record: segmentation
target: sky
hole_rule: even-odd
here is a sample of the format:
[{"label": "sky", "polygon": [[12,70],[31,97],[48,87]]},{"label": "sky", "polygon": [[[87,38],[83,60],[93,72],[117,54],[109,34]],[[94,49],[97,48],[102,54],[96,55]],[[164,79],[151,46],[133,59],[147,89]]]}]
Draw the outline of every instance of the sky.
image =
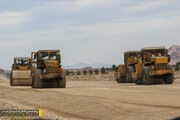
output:
[{"label": "sky", "polygon": [[10,70],[13,62],[13,57],[30,56],[32,51],[37,51],[41,49],[60,49],[62,56],[62,66],[71,65],[81,62],[90,63],[88,64],[100,62],[110,64],[123,64],[123,52],[130,50],[139,50],[144,47],[163,46],[169,47],[175,44],[180,46],[180,0],[0,0],[0,68]]}]

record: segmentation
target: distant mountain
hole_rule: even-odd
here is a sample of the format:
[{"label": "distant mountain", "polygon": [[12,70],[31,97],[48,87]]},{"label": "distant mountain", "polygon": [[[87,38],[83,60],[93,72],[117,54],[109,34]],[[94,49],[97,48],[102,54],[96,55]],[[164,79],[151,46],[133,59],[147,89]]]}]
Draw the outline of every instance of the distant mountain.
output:
[{"label": "distant mountain", "polygon": [[90,65],[92,68],[103,68],[101,67],[109,68],[113,66],[111,64],[99,63],[94,63]]},{"label": "distant mountain", "polygon": [[180,61],[180,46],[176,45],[172,45],[174,46],[171,46],[168,50],[169,55],[171,55],[171,60],[170,64],[176,64],[176,62]]},{"label": "distant mountain", "polygon": [[78,63],[76,64],[67,66],[63,66],[64,69],[81,69],[86,67],[90,67],[90,65],[86,63]]},{"label": "distant mountain", "polygon": [[86,63],[78,63],[76,64],[67,66],[63,66],[64,69],[76,69],[89,68],[87,67],[92,68],[103,68],[101,67],[109,68],[113,66],[111,64],[99,63],[88,64]]}]

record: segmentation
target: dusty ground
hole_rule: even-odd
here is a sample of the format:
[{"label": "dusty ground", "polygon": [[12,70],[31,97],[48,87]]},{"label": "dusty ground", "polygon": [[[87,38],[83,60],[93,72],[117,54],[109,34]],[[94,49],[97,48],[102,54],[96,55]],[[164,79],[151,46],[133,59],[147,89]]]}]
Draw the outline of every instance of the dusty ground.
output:
[{"label": "dusty ground", "polygon": [[[92,81],[94,82],[86,81],[67,81],[67,88],[63,89],[33,89],[29,87],[10,87],[8,80],[0,79],[0,109],[38,109],[43,108],[45,116],[42,118],[69,120],[89,119],[96,120],[166,120],[175,118],[180,116],[180,73],[176,73],[175,83],[171,85],[166,85],[138,86],[132,83],[118,84],[114,81]],[[5,118],[1,117],[1,119],[8,119],[10,118]]]}]

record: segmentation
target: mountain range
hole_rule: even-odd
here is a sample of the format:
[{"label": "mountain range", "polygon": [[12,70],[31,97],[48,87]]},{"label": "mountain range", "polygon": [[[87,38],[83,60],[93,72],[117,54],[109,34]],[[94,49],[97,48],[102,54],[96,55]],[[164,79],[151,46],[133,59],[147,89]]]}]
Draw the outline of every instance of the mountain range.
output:
[{"label": "mountain range", "polygon": [[73,65],[65,66],[62,67],[65,69],[80,69],[88,67],[96,68],[100,68],[105,67],[106,68],[110,68],[113,66],[110,64],[101,63],[97,63],[89,64],[85,63],[81,62],[83,63],[78,63]]},{"label": "mountain range", "polygon": [[[62,67],[65,69],[80,69],[88,67],[95,68],[100,68],[104,67],[107,68],[111,68],[112,66],[112,64],[98,63],[89,64],[87,63],[81,62],[83,63],[78,63],[73,65],[65,66]],[[171,55],[171,60],[170,64],[177,64],[175,63],[179,61],[180,63],[180,46],[176,45],[172,45],[168,50],[168,54]]]},{"label": "mountain range", "polygon": [[171,60],[170,64],[176,64],[176,62],[180,62],[180,46],[176,45],[172,45],[168,50],[168,54],[171,55]]}]

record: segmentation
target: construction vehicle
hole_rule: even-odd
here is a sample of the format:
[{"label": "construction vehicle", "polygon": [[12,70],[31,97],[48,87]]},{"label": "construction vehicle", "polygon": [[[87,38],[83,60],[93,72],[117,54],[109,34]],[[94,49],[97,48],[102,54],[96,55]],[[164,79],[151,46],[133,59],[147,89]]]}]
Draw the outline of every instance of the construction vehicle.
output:
[{"label": "construction vehicle", "polygon": [[31,68],[31,61],[30,63],[31,59],[28,57],[15,57],[14,60],[14,65],[13,63],[12,68],[10,76],[10,85],[13,86],[30,86],[31,84],[31,82],[29,78],[30,78]]},{"label": "construction vehicle", "polygon": [[125,83],[126,82],[125,73],[125,65],[118,65],[118,66],[115,73],[115,77],[118,83]]},{"label": "construction vehicle", "polygon": [[179,71],[180,67],[180,62],[177,62],[175,66],[175,71]]},{"label": "construction vehicle", "polygon": [[142,76],[136,80],[136,84],[139,85],[139,84],[150,85],[154,84],[160,78],[164,80],[162,81],[166,84],[172,84],[174,80],[174,74],[172,68],[168,63],[170,62],[170,56],[168,54],[168,50],[164,47],[147,47],[149,48],[145,48],[141,49],[142,63],[142,69],[138,69],[138,71],[142,71]]},{"label": "construction vehicle", "polygon": [[124,53],[124,65],[119,65],[116,72],[116,79],[118,83],[131,83],[135,82],[136,76],[137,78],[136,73],[136,68],[139,67],[135,64],[138,64],[141,56],[141,52],[139,51],[128,51]]},{"label": "construction vehicle", "polygon": [[31,65],[32,63],[31,72],[31,77],[30,77],[32,80],[32,88],[65,88],[66,86],[66,79],[65,72],[62,71],[61,59],[60,50],[39,50],[39,51],[31,53]]}]

